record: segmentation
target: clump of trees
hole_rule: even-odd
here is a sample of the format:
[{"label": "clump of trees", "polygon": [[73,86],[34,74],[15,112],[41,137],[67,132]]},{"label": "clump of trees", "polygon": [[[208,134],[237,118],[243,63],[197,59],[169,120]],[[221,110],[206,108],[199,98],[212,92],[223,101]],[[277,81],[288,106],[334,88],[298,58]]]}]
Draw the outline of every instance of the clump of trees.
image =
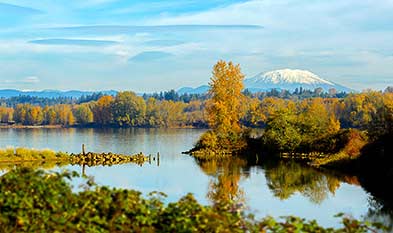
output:
[{"label": "clump of trees", "polygon": [[289,152],[299,151],[308,152],[312,151],[317,146],[321,143],[321,139],[324,139],[336,134],[340,129],[340,124],[333,113],[329,108],[329,103],[325,103],[323,99],[319,98],[309,100],[305,100],[298,102],[287,101],[272,108],[268,109],[266,116],[266,130],[262,139],[269,148],[273,150]]}]

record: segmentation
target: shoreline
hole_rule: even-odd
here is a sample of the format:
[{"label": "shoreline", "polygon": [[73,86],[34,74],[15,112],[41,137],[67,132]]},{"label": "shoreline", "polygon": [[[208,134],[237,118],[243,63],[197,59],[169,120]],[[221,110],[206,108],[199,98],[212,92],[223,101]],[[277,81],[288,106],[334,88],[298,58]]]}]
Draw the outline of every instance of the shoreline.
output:
[{"label": "shoreline", "polygon": [[186,126],[184,127],[151,127],[131,126],[124,127],[112,126],[87,126],[75,125],[71,126],[55,125],[0,125],[0,129],[58,129],[65,128],[63,129],[70,128],[77,128],[88,129],[93,128],[93,129],[97,128],[108,129],[132,128],[153,129],[207,129],[209,128],[201,127]]},{"label": "shoreline", "polygon": [[50,128],[69,128],[61,125],[38,125],[34,126],[24,125],[0,125],[0,129],[33,129]]}]

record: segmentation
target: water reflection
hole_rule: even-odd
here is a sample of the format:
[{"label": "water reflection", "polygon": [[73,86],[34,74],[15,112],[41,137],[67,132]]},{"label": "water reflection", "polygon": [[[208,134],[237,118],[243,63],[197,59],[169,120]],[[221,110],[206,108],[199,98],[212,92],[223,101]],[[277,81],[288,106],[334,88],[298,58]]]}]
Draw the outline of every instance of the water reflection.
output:
[{"label": "water reflection", "polygon": [[50,170],[55,168],[67,166],[69,164],[68,162],[50,161],[25,161],[21,162],[1,162],[0,165],[0,174],[3,174],[8,172],[13,169],[18,168],[26,168],[39,169]]},{"label": "water reflection", "polygon": [[228,158],[230,159],[216,160],[196,160],[202,171],[209,176],[214,177],[210,181],[207,196],[212,203],[214,204],[222,202],[243,203],[245,200],[244,195],[244,191],[239,187],[239,183],[240,179],[248,176],[243,171],[248,162],[240,158]]},{"label": "water reflection", "polygon": [[309,199],[312,203],[320,204],[328,197],[330,192],[333,196],[340,185],[340,180],[336,177],[327,173],[323,173],[313,168],[309,167],[293,162],[280,161],[273,163],[268,163],[264,166],[266,170],[265,175],[267,180],[269,189],[273,192],[275,196],[283,200],[290,198],[294,193],[298,192]]},{"label": "water reflection", "polygon": [[264,169],[267,186],[274,196],[282,200],[287,200],[296,193],[298,193],[307,198],[313,203],[320,204],[330,196],[334,196],[336,192],[340,187],[341,183],[346,183],[354,185],[359,185],[357,178],[353,176],[348,176],[337,173],[323,171],[291,161],[265,161],[257,165],[256,160],[248,160],[235,157],[219,160],[195,160],[203,172],[211,177],[210,181],[209,190],[207,196],[213,204],[222,201],[244,202],[244,191],[239,184],[242,179],[246,179],[250,173],[250,169],[256,166]]}]

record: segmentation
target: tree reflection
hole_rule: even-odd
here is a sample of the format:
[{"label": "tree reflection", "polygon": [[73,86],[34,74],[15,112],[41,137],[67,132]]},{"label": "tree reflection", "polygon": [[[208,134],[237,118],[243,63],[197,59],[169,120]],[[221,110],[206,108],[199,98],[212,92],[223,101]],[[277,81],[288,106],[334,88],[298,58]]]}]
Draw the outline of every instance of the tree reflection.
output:
[{"label": "tree reflection", "polygon": [[290,198],[294,193],[298,192],[307,197],[308,197],[311,202],[318,204],[327,198],[329,193],[335,194],[336,190],[340,187],[340,180],[336,177],[322,172],[310,167],[293,162],[280,161],[275,163],[265,164],[265,174],[268,186],[275,196],[283,200]]},{"label": "tree reflection", "polygon": [[244,203],[244,194],[243,190],[239,186],[239,182],[242,177],[246,176],[244,169],[248,162],[242,159],[232,157],[234,158],[230,158],[218,160],[196,160],[201,169],[208,175],[214,178],[210,181],[209,190],[207,196],[212,202],[213,204],[224,203]]}]

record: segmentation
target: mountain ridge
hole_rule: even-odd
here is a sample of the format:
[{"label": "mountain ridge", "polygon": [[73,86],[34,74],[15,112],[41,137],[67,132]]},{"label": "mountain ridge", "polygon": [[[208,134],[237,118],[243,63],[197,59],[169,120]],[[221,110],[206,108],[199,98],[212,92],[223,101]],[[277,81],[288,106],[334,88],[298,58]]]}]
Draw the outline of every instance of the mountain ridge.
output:
[{"label": "mountain ridge", "polygon": [[[350,88],[344,86],[331,81],[326,80],[311,72],[306,70],[294,69],[280,69],[263,73],[263,72],[256,75],[250,78],[245,78],[244,83],[245,88],[252,92],[256,92],[269,91],[273,89],[283,90],[294,91],[301,88],[304,90],[314,90],[317,88],[322,88],[326,92],[333,88],[340,92],[354,92],[354,90]],[[201,94],[206,93],[208,89],[208,85],[203,85],[196,88],[186,87],[180,88],[178,91],[179,94]]]}]

